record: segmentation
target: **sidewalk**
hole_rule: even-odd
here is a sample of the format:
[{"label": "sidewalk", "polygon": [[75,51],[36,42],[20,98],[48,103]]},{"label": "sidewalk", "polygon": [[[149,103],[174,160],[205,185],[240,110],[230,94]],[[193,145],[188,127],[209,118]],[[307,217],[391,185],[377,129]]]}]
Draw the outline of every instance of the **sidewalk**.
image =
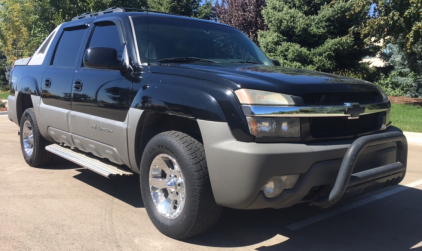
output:
[{"label": "sidewalk", "polygon": [[410,143],[421,144],[422,146],[422,133],[408,132],[404,132],[404,133],[406,137],[408,142]]}]

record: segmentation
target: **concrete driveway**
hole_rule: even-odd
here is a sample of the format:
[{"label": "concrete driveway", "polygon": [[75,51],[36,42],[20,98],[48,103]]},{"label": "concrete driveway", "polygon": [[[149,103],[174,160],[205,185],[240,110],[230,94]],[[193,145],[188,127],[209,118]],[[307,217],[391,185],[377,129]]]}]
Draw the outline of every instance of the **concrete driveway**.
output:
[{"label": "concrete driveway", "polygon": [[17,133],[18,127],[9,121],[6,116],[0,116],[0,250],[213,250],[230,248],[230,250],[399,250],[422,249],[422,148],[422,144],[410,144],[407,176],[400,185],[350,200],[336,207],[324,210],[303,205],[298,205],[289,209],[246,211],[225,209],[217,225],[210,231],[200,236],[184,241],[178,241],[165,237],[156,230],[150,221],[143,206],[137,177],[108,179],[64,160],[58,158],[53,165],[47,168],[31,168],[23,161]]}]

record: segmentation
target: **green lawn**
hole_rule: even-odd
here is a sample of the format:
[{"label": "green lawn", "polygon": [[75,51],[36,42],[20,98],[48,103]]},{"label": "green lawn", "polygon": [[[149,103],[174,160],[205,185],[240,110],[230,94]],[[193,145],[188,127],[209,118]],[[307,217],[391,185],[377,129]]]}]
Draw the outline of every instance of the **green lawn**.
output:
[{"label": "green lawn", "polygon": [[7,98],[10,94],[9,90],[8,92],[0,92],[0,99],[7,99]]},{"label": "green lawn", "polygon": [[391,116],[392,124],[397,127],[404,131],[415,132],[422,132],[422,107],[409,105],[399,104],[392,104],[391,112]]}]

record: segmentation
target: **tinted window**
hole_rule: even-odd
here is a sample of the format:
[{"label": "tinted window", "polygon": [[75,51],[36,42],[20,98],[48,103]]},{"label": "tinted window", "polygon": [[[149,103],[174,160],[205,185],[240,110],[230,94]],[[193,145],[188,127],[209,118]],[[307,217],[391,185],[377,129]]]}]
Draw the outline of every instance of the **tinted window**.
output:
[{"label": "tinted window", "polygon": [[96,47],[102,47],[113,48],[117,50],[118,52],[119,58],[121,58],[123,53],[124,47],[121,42],[119,36],[119,34],[117,28],[115,24],[111,22],[103,22],[96,24],[93,34],[89,43],[89,48]]},{"label": "tinted window", "polygon": [[57,46],[52,66],[63,67],[74,67],[80,48],[82,41],[86,31],[86,29],[75,29],[71,30],[65,30],[62,35],[59,42],[58,46]]},{"label": "tinted window", "polygon": [[274,65],[256,45],[242,33],[238,30],[228,26],[207,22],[174,18],[158,18],[149,16],[147,22],[138,17],[134,17],[133,20],[141,60],[147,58],[150,63],[154,63],[161,59],[190,57],[194,57],[211,60],[218,63],[227,63],[250,62],[259,64]]}]

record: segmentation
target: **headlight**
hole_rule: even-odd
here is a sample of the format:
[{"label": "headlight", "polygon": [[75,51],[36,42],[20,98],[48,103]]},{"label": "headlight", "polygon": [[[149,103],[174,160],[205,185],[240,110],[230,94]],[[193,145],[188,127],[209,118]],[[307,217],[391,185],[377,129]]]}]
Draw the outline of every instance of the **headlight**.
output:
[{"label": "headlight", "polygon": [[234,91],[237,96],[241,104],[252,105],[293,105],[295,104],[293,100],[289,95],[271,92],[255,90],[247,89],[241,89]]},{"label": "headlight", "polygon": [[275,118],[257,117],[247,117],[249,127],[251,134],[257,137],[300,137],[301,132],[300,131],[300,119],[298,118],[279,117]]},{"label": "headlight", "polygon": [[[251,134],[257,137],[300,137],[301,134],[300,129],[300,118],[278,117],[247,117],[249,129]],[[296,105],[290,95],[265,91],[246,89],[240,89],[235,91],[235,93],[242,105],[267,105],[290,106]]]}]

